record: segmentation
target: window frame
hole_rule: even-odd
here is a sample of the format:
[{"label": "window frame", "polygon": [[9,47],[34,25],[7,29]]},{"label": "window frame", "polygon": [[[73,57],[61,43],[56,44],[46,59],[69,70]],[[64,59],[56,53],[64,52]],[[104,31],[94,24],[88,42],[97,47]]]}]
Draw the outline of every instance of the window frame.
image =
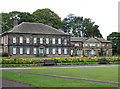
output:
[{"label": "window frame", "polygon": [[13,43],[16,43],[16,37],[13,37]]},{"label": "window frame", "polygon": [[[13,48],[13,54],[15,55],[16,54],[16,47]],[[14,50],[15,49],[15,50]],[[14,51],[15,51],[15,52]]]},{"label": "window frame", "polygon": [[19,41],[20,39],[20,43],[23,43],[23,37],[21,35]]},{"label": "window frame", "polygon": [[27,48],[26,50],[26,54],[30,54],[30,48]]},{"label": "window frame", "polygon": [[[20,47],[20,55],[22,55],[23,54],[23,48],[22,47]],[[22,49],[22,50],[21,49]],[[22,51],[22,52],[21,51]]]}]

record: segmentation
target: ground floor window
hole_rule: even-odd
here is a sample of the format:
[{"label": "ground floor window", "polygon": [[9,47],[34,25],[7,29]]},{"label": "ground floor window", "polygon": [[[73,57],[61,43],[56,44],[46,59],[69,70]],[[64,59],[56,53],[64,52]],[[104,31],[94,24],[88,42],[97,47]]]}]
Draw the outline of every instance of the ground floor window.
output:
[{"label": "ground floor window", "polygon": [[13,54],[16,54],[16,48],[13,48]]},{"label": "ground floor window", "polygon": [[27,48],[27,54],[30,54],[30,48]]},{"label": "ground floor window", "polygon": [[67,48],[64,48],[64,54],[67,54]]},{"label": "ground floor window", "polygon": [[37,48],[33,48],[33,53],[36,54],[37,54]]},{"label": "ground floor window", "polygon": [[58,54],[61,54],[61,48],[58,48]]},{"label": "ground floor window", "polygon": [[46,48],[46,54],[49,54],[49,48]]},{"label": "ground floor window", "polygon": [[23,48],[20,48],[20,54],[23,54]]},{"label": "ground floor window", "polygon": [[55,48],[52,49],[52,54],[55,54]]}]

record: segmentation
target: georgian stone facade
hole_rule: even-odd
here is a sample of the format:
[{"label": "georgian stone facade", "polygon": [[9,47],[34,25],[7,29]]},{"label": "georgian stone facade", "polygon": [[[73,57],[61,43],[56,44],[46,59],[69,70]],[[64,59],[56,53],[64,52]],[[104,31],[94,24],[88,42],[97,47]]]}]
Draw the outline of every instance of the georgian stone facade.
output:
[{"label": "georgian stone facade", "polygon": [[[43,56],[70,56],[70,46],[71,48],[70,41],[70,35],[66,34],[46,25],[40,24],[35,24],[35,26],[33,22],[33,25],[32,23],[23,23],[21,24],[16,27],[14,27],[14,29],[3,34],[2,34],[1,38],[5,39],[0,42],[4,41],[3,42],[1,47],[4,52],[8,52],[8,55],[14,57],[28,57],[32,56],[30,57]],[[32,25],[31,24],[34,26],[34,31],[36,32],[36,28],[38,32],[38,33],[35,33],[29,32],[30,28],[28,27]],[[47,33],[43,33],[40,31],[44,30],[44,31],[42,31]],[[45,29],[46,28],[49,31],[45,31]],[[16,30],[20,31],[22,32],[17,32]],[[24,27],[28,26],[27,29]],[[26,29],[27,31],[28,29],[28,32],[30,33],[27,33]],[[44,29],[41,29],[42,27]],[[26,31],[26,32],[24,32],[22,31]],[[52,33],[52,34],[50,33],[51,31]],[[22,29],[19,28],[21,27]],[[41,28],[39,28],[40,26]],[[22,26],[23,25],[25,26]]]},{"label": "georgian stone facade", "polygon": [[93,56],[101,56],[99,55],[100,53],[102,48],[103,52],[103,54],[107,56],[112,56],[112,42],[106,40],[102,38],[90,38],[76,37],[72,37],[71,40],[71,52],[72,50],[71,54],[77,56],[90,56],[88,57]]},{"label": "georgian stone facade", "polygon": [[70,56],[72,55],[77,56],[100,56],[99,54],[102,48],[104,54],[107,56],[112,56],[112,43],[102,38],[93,38],[75,37],[70,37],[70,35],[60,31],[47,25],[46,25],[39,23],[34,23],[24,22],[20,24],[16,26],[15,26],[10,30],[0,35],[0,53],[5,52],[9,53],[8,54],[8,56],[15,57],[33,57],[46,56],[50,57],[57,56],[55,57]]}]

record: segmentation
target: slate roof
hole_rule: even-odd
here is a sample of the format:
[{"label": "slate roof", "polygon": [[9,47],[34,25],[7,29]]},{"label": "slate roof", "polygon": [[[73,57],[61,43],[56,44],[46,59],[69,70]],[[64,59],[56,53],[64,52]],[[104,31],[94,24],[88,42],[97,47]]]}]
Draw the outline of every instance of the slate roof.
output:
[{"label": "slate roof", "polygon": [[89,38],[83,42],[98,42],[99,44],[100,41],[92,37],[90,38]]},{"label": "slate roof", "polygon": [[94,38],[102,42],[112,42],[107,40],[106,40],[103,38]]},{"label": "slate roof", "polygon": [[88,38],[82,37],[71,37],[71,41],[81,41],[81,42],[85,40],[86,39]]},{"label": "slate roof", "polygon": [[71,41],[73,42],[77,41],[75,42],[98,42],[96,43],[103,42],[112,42],[107,40],[106,40],[103,38],[96,38],[90,37],[92,38],[79,37],[71,37]]},{"label": "slate roof", "polygon": [[41,34],[51,34],[64,35],[69,35],[69,34],[62,32],[50,26],[40,23],[36,23],[26,22],[22,22],[22,23],[14,27],[10,30],[7,31],[7,33],[28,33]]}]

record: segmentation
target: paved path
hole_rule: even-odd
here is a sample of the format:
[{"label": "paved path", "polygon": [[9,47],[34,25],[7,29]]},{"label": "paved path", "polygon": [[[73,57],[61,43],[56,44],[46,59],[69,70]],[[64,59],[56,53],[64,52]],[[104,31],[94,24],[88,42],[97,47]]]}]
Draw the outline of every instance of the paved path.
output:
[{"label": "paved path", "polygon": [[12,67],[4,68],[0,68],[0,70],[9,69],[28,69],[41,68],[67,68],[80,67],[98,67],[111,66],[118,66],[118,64],[98,64],[100,65],[96,64],[91,64],[89,65],[69,65],[55,66],[46,66],[32,67]]},{"label": "paved path", "polygon": [[119,84],[120,86],[120,83],[118,82],[109,81],[97,80],[84,78],[71,77],[65,76],[54,75],[46,74],[42,74],[34,73],[24,72],[14,71],[6,70],[2,70],[5,71],[13,72],[20,73],[31,74],[38,75],[47,76],[61,78],[69,79],[78,80],[82,80],[92,82],[104,83],[109,84],[113,84],[118,85]]},{"label": "paved path", "polygon": [[2,79],[2,87],[33,87],[30,85],[18,82],[11,80],[3,78]]}]

